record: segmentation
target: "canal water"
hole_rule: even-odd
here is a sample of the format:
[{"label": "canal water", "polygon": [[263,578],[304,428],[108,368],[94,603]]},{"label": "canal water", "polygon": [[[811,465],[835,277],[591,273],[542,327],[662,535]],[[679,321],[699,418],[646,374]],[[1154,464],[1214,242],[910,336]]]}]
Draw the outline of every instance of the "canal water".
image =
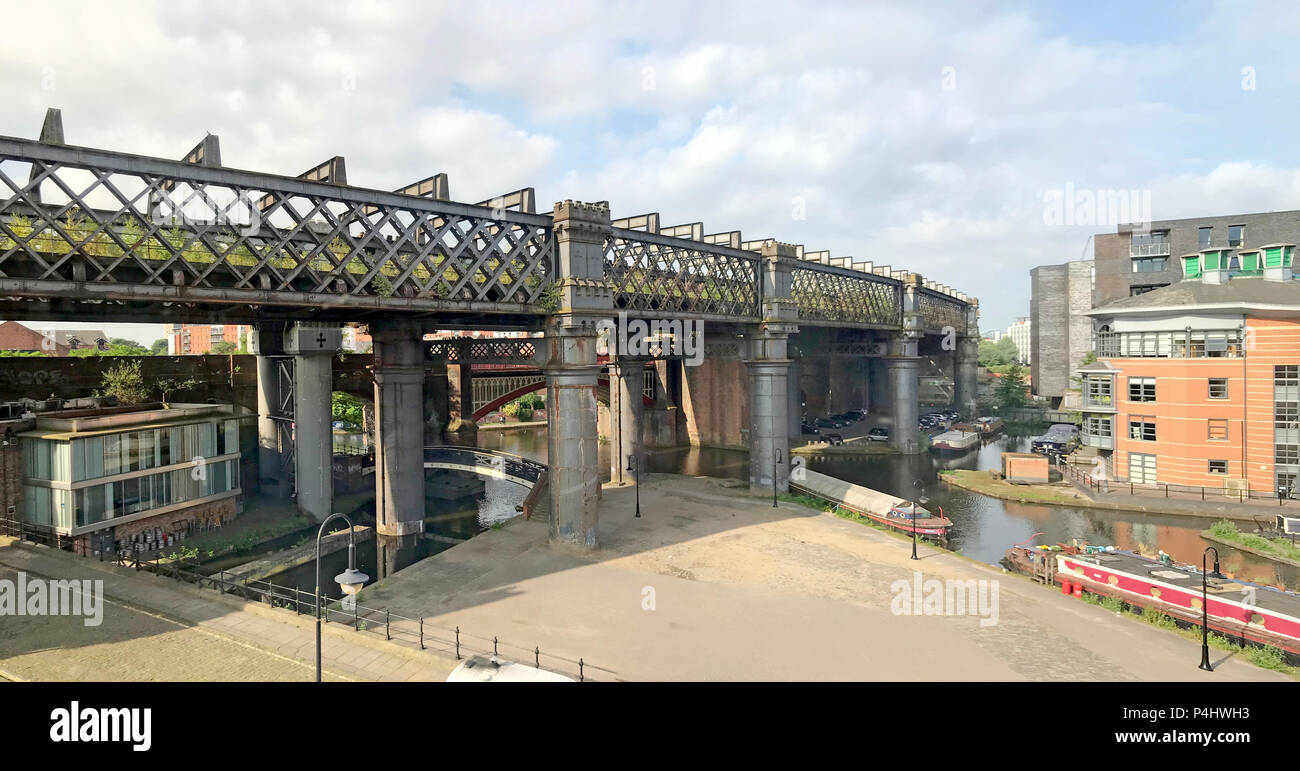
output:
[{"label": "canal water", "polygon": [[[1216,520],[1131,512],[1119,512],[1090,508],[1018,503],[990,497],[941,483],[937,472],[947,468],[988,470],[1000,468],[1000,454],[1005,451],[1028,452],[1030,434],[1002,435],[966,455],[943,457],[926,453],[914,456],[885,455],[871,456],[820,455],[809,458],[810,469],[900,497],[925,497],[927,508],[940,508],[954,522],[949,547],[971,558],[996,565],[1010,545],[1022,542],[1046,543],[1069,542],[1073,539],[1092,544],[1107,545],[1154,555],[1158,549],[1171,554],[1176,561],[1199,565],[1204,547],[1214,544],[1221,554],[1222,569],[1244,579],[1294,589],[1300,586],[1300,569],[1206,541],[1199,534]],[[746,451],[693,447],[648,452],[645,471],[741,479],[748,479],[748,457]],[[539,428],[479,433],[479,445],[546,462],[547,430]],[[601,443],[602,476],[609,477],[608,443]]]}]

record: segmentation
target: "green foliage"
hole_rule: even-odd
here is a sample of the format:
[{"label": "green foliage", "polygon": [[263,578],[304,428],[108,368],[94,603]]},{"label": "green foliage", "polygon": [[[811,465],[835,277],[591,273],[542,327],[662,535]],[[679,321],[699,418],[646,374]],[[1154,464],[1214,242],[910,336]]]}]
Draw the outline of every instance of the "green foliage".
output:
[{"label": "green foliage", "polygon": [[1000,377],[995,392],[995,399],[998,405],[1003,408],[1017,408],[1026,404],[1024,370],[1018,366],[1013,366]]},{"label": "green foliage", "polygon": [[150,350],[151,354],[156,356],[161,355],[166,355],[168,351],[168,342],[166,338],[160,338],[152,343]]},{"label": "green foliage", "polygon": [[68,356],[83,358],[93,357],[134,356],[142,356],[151,355],[151,350],[127,340],[127,344],[113,342],[106,349],[101,350],[96,347],[76,349],[69,352]]},{"label": "green foliage", "polygon": [[148,400],[150,392],[143,380],[139,361],[128,361],[113,366],[104,371],[101,376],[100,387],[93,392],[96,397],[115,397],[120,405],[130,405],[142,403]]},{"label": "green foliage", "polygon": [[1252,663],[1261,668],[1277,671],[1287,671],[1289,667],[1285,652],[1275,646],[1261,646],[1259,647],[1251,647],[1246,653],[1247,657]]},{"label": "green foliage", "polygon": [[1097,360],[1096,352],[1090,351],[1084,355],[1080,362],[1080,367],[1087,366],[1096,362]]},{"label": "green foliage", "polygon": [[235,343],[227,341],[220,341],[212,344],[210,351],[214,354],[223,355],[229,355],[234,354],[239,350]]},{"label": "green foliage", "polygon": [[1019,359],[1019,352],[1015,344],[1010,337],[1002,337],[996,342],[984,340],[979,343],[978,354],[978,361],[980,365],[987,367],[1003,367],[1016,363]]},{"label": "green foliage", "polygon": [[364,411],[365,403],[356,397],[342,392],[333,392],[331,396],[331,412],[333,421],[340,421],[351,427],[359,429],[364,426]]},{"label": "green foliage", "polygon": [[393,296],[394,292],[394,288],[392,284],[383,273],[377,273],[371,281],[371,285],[375,292],[382,297],[389,298]]},{"label": "green foliage", "polygon": [[559,310],[560,300],[560,290],[558,284],[551,284],[539,294],[537,301],[538,308],[545,313],[554,313]]},{"label": "green foliage", "polygon": [[1255,533],[1244,533],[1239,531],[1235,523],[1226,519],[1218,521],[1208,529],[1206,533],[1226,543],[1247,547],[1264,554],[1300,561],[1300,548],[1284,537],[1269,538]]},{"label": "green foliage", "polygon": [[199,380],[193,377],[183,380],[168,378],[157,380],[153,387],[158,392],[160,400],[165,408],[169,406],[169,395],[177,391],[181,391],[190,389],[200,384]]},{"label": "green foliage", "polygon": [[0,357],[43,357],[49,355],[43,352],[31,351],[0,350]]}]

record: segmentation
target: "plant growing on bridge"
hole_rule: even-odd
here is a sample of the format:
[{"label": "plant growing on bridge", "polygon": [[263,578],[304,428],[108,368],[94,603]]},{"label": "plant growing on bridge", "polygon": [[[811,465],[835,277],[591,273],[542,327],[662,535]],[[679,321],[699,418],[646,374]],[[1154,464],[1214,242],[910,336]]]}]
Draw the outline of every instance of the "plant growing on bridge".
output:
[{"label": "plant growing on bridge", "polygon": [[548,314],[558,311],[560,303],[560,290],[558,284],[552,284],[544,289],[538,297],[537,302],[539,309]]},{"label": "plant growing on bridge", "polygon": [[184,391],[199,385],[200,381],[196,378],[191,377],[182,381],[178,379],[168,378],[161,379],[155,382],[154,389],[159,393],[159,399],[163,404],[163,408],[169,408],[169,395],[178,391]]},{"label": "plant growing on bridge", "polygon": [[138,404],[147,401],[150,392],[142,377],[139,361],[122,362],[105,370],[101,376],[100,387],[93,392],[96,398],[115,398],[119,404],[126,405]]}]

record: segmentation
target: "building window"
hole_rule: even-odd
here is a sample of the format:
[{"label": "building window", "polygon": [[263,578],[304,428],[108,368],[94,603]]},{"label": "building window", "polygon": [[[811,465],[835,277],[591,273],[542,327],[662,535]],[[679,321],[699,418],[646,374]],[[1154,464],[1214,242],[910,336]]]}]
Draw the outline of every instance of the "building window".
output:
[{"label": "building window", "polygon": [[1300,403],[1293,401],[1280,401],[1275,403],[1275,428],[1284,430],[1300,428]]},{"label": "building window", "polygon": [[1132,272],[1138,273],[1157,272],[1162,272],[1167,269],[1168,257],[1144,257],[1132,259]]},{"label": "building window", "polygon": [[1228,398],[1228,378],[1210,378],[1208,382],[1208,398],[1213,399],[1224,399]]},{"label": "building window", "polygon": [[1110,406],[1112,403],[1112,382],[1110,378],[1106,377],[1088,377],[1086,381],[1087,383],[1087,400],[1089,404]]},{"label": "building window", "polygon": [[1090,416],[1085,418],[1084,427],[1084,433],[1092,436],[1107,437],[1111,437],[1111,419],[1108,417],[1102,417]]},{"label": "building window", "polygon": [[1245,225],[1230,225],[1228,228],[1228,247],[1239,247],[1243,245],[1245,240]]},{"label": "building window", "polygon": [[1280,444],[1275,446],[1275,463],[1279,465],[1293,465],[1300,464],[1300,445],[1291,444],[1287,445]]},{"label": "building window", "polygon": [[1130,429],[1129,438],[1134,440],[1149,441],[1156,441],[1156,425],[1154,417],[1132,417],[1129,424]]},{"label": "building window", "polygon": [[1132,377],[1128,379],[1129,400],[1133,402],[1152,402],[1156,401],[1156,391],[1155,378],[1136,378]]},{"label": "building window", "polygon": [[1134,285],[1130,287],[1130,296],[1137,296],[1168,286],[1167,284],[1159,284],[1157,285]]},{"label": "building window", "polygon": [[1213,474],[1221,474],[1225,475],[1228,473],[1227,460],[1208,460],[1208,473]]},{"label": "building window", "polygon": [[1218,441],[1224,441],[1228,440],[1228,421],[1225,419],[1208,419],[1208,439]]},{"label": "building window", "polygon": [[1212,227],[1200,227],[1198,230],[1198,242],[1199,248],[1206,248],[1211,246],[1213,229]]},{"label": "building window", "polygon": [[1130,256],[1135,257],[1166,255],[1170,254],[1170,246],[1167,229],[1166,231],[1153,231],[1149,233],[1131,233]]},{"label": "building window", "polygon": [[1274,378],[1275,386],[1295,386],[1300,385],[1300,365],[1276,365]]}]

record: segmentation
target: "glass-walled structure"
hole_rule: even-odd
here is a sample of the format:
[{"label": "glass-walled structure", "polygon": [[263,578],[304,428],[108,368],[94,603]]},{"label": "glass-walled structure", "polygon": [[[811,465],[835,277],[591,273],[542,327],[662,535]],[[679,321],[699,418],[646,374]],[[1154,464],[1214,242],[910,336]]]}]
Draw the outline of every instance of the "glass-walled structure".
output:
[{"label": "glass-walled structure", "polygon": [[183,508],[188,504],[239,495],[239,420],[226,405],[176,405],[169,409],[60,418],[56,412],[38,419],[36,430],[22,435],[24,468],[24,519],[33,524],[50,527],[62,533],[81,534],[129,519],[134,520]]}]

